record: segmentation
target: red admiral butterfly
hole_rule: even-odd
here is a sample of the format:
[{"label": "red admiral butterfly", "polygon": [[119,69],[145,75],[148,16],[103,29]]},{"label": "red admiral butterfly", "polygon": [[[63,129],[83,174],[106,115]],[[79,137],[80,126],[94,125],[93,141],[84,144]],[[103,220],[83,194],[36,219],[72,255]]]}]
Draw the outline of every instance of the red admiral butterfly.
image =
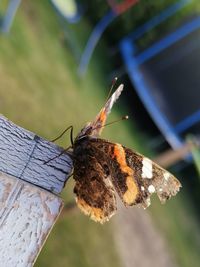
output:
[{"label": "red admiral butterfly", "polygon": [[107,117],[110,112],[113,105],[120,95],[123,89],[123,85],[120,85],[108,100],[93,122],[88,123],[81,131],[76,138],[72,146],[73,150],[72,155],[74,167],[73,177],[75,181],[74,193],[76,194],[76,201],[78,206],[85,214],[89,216],[95,221],[102,223],[109,220],[111,216],[115,213],[117,208],[116,201],[116,192],[126,206],[137,205],[146,208],[150,205],[150,198],[151,194],[156,193],[162,203],[178,192],[181,185],[179,181],[170,173],[146,157],[136,152],[117,143],[113,143],[99,138],[101,132],[105,124]]}]

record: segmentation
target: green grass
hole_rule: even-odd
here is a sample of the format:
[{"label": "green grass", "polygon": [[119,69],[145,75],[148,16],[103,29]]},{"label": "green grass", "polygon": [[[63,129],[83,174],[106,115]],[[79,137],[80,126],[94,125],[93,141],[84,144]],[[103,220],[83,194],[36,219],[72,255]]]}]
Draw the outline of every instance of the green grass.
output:
[{"label": "green grass", "polygon": [[[72,53],[63,38],[63,34],[50,4],[46,1],[23,1],[22,5],[15,20],[10,36],[0,35],[0,112],[16,123],[48,139],[52,139],[68,126],[74,124],[76,134],[86,122],[94,118],[104,102],[108,91],[107,74],[110,68],[109,62],[105,60],[106,50],[103,42],[101,42],[91,62],[87,76],[83,79],[79,79],[76,74],[77,65]],[[115,247],[113,236],[114,232],[112,222],[102,226],[92,222],[77,210],[65,216],[60,217],[46,243],[37,261],[35,266],[71,266],[75,267],[92,266],[102,267],[113,266],[121,266],[120,259]],[[197,267],[200,259],[198,253],[199,242],[198,238],[199,230],[196,224],[196,219],[187,196],[184,192],[163,206],[154,201],[151,210],[157,224],[165,233],[173,253],[182,267],[192,266]],[[103,137],[123,144],[143,152],[146,150],[142,134],[136,131],[131,121],[113,125],[104,130]],[[75,30],[75,36],[81,49],[91,29],[87,21],[83,20],[80,26],[71,26],[71,30]],[[126,113],[126,107],[119,101],[112,112],[109,121]],[[73,197],[72,192],[73,182],[71,179],[62,195],[66,202],[71,201]],[[62,146],[67,147],[69,140],[68,135],[59,141]]]}]

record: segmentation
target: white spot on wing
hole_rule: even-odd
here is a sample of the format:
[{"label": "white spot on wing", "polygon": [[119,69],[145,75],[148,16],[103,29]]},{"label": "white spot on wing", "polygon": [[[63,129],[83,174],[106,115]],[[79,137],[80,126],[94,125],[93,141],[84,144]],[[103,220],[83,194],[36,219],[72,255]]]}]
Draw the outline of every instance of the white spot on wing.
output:
[{"label": "white spot on wing", "polygon": [[146,178],[151,179],[153,177],[152,166],[152,162],[151,160],[147,158],[143,158],[142,165],[143,163],[142,170],[142,178]]},{"label": "white spot on wing", "polygon": [[155,187],[153,185],[149,185],[148,189],[149,193],[154,193],[155,191]]},{"label": "white spot on wing", "polygon": [[167,172],[164,173],[164,178],[167,182],[168,180],[170,176],[171,175]]},{"label": "white spot on wing", "polygon": [[141,190],[144,191],[145,190],[144,186],[141,186]]}]

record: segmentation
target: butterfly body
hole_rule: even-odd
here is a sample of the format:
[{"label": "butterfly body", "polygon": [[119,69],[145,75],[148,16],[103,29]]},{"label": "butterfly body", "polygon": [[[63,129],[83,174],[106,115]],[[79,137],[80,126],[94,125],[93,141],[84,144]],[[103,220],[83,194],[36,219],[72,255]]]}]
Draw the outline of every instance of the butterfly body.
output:
[{"label": "butterfly body", "polygon": [[84,127],[76,138],[73,147],[74,173],[73,177],[75,181],[74,193],[76,194],[76,201],[78,206],[85,214],[90,216],[94,220],[101,223],[109,220],[111,216],[117,211],[116,194],[118,195],[126,206],[138,205],[146,209],[150,204],[150,198],[151,194],[156,193],[162,202],[176,194],[182,184],[171,174],[147,158],[134,151],[119,144],[110,142],[106,140],[99,138],[101,132],[105,124],[106,119],[114,103],[118,98],[124,86],[121,85],[108,100],[93,122],[89,123]]}]

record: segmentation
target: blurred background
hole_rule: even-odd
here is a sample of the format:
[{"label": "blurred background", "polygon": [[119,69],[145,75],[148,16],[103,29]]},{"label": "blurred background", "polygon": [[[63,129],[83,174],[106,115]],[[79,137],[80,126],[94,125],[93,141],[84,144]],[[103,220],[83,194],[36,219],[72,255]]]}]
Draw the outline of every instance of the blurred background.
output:
[{"label": "blurred background", "polygon": [[[69,180],[62,195],[68,208],[63,211],[37,260],[36,266],[54,266],[93,267],[122,266],[196,267],[200,265],[200,229],[199,225],[200,211],[199,207],[200,195],[200,150],[199,146],[200,118],[200,2],[196,0],[101,0],[96,1],[82,0],[46,0],[40,1],[0,0],[0,113],[21,126],[50,140],[57,136],[69,125],[73,125],[77,134],[86,122],[94,118],[104,103],[113,77],[118,76],[118,83],[125,83],[125,89],[121,98],[114,107],[109,122],[128,113],[130,120],[112,125],[104,130],[102,138],[121,143],[150,157],[175,174],[180,180],[183,186],[179,194],[162,206],[156,197],[152,199],[152,204],[148,210],[119,207],[119,212],[106,225],[97,225],[73,207],[73,179]],[[68,147],[69,139],[67,135],[57,142],[64,147]]]}]

